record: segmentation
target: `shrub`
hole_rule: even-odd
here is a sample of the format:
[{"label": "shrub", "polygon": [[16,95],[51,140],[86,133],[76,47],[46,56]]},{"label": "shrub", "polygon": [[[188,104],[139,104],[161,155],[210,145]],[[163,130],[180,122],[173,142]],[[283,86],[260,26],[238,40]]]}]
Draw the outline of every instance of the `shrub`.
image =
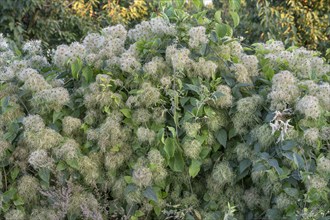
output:
[{"label": "shrub", "polygon": [[[51,56],[51,62],[31,62],[37,58],[43,60],[43,56],[34,42],[25,42],[23,53],[16,53],[2,35],[0,39],[1,156],[2,209],[0,214],[8,219],[17,218],[82,219],[191,219],[268,218],[272,219],[295,218],[315,219],[326,216],[329,209],[329,174],[326,170],[329,166],[330,156],[328,152],[329,142],[329,65],[313,51],[302,48],[285,48],[281,42],[257,43],[247,53],[238,41],[227,36],[227,30],[221,29],[218,22],[209,20],[205,25],[196,24],[194,19],[183,19],[179,13],[175,23],[170,23],[166,17],[159,17],[144,21],[127,31],[121,24],[105,28],[98,33],[90,34],[81,42],[58,46]],[[27,190],[34,194],[31,198],[26,196]]]},{"label": "shrub", "polygon": [[239,34],[245,37],[248,43],[252,43],[260,40],[265,41],[269,39],[273,39],[282,40],[287,45],[303,46],[309,49],[317,49],[324,54],[327,54],[327,59],[329,59],[329,52],[326,51],[329,47],[329,32],[330,34],[329,24],[330,2],[327,0],[322,0],[318,1],[314,0],[309,1],[289,0],[284,1],[262,0],[256,0],[252,1],[242,1],[242,9],[239,13],[242,21],[238,29]]}]

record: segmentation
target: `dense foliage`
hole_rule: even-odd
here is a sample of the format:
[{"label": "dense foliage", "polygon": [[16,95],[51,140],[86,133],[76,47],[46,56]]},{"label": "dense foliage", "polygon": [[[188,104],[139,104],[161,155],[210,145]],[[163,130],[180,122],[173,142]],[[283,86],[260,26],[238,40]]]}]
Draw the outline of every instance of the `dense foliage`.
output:
[{"label": "dense foliage", "polygon": [[[305,46],[309,49],[317,49],[325,54],[327,49],[330,47],[330,27],[329,23],[330,19],[330,0],[287,0],[283,1],[269,0],[254,0],[250,1],[242,1],[241,11],[240,12],[241,22],[238,32],[247,39],[248,43],[253,43],[260,40],[264,41],[270,39],[277,39],[283,41],[287,45]],[[330,58],[330,54],[328,51],[328,59]]]},{"label": "dense foliage", "polygon": [[53,47],[62,43],[70,43],[79,40],[89,32],[98,30],[102,27],[120,22],[126,23],[131,22],[133,25],[135,21],[143,19],[148,15],[149,11],[148,5],[144,0],[122,1],[88,0],[90,1],[78,0],[63,1],[61,0],[2,0],[0,6],[0,32],[11,37],[16,42],[20,44],[25,40],[30,39],[38,39],[42,40],[43,45],[47,47]]},{"label": "dense foliage", "polygon": [[82,36],[86,35],[88,31],[93,30],[96,23],[89,19],[76,16],[70,12],[62,0],[2,0],[0,6],[0,32],[11,37],[11,39],[20,44],[25,40],[30,39],[40,39],[45,46],[54,46],[63,43],[69,43],[76,40],[81,39]]},{"label": "dense foliage", "polygon": [[214,19],[204,19],[203,13],[191,17],[185,13],[179,13],[173,9],[172,17],[158,17],[142,22],[128,31],[121,24],[104,28],[98,33],[90,33],[80,42],[58,46],[50,55],[50,63],[41,49],[41,41],[34,40],[24,43],[20,51],[1,35],[0,40],[0,90],[1,108],[0,113],[1,217],[7,220],[36,219],[266,219],[317,219],[327,216],[330,210],[329,195],[330,161],[329,146],[330,128],[329,121],[330,103],[329,66],[316,52],[300,48],[285,48],[282,42],[274,41],[256,44],[248,48],[243,48],[238,40],[230,38],[232,31],[216,12]]},{"label": "dense foliage", "polygon": [[204,13],[206,18],[213,18],[215,11],[221,11],[217,18],[223,19],[226,24],[236,29],[234,33],[236,37],[241,36],[245,38],[245,44],[276,39],[284,42],[286,46],[303,46],[309,49],[318,50],[329,59],[330,55],[329,45],[330,27],[329,29],[330,0],[313,0],[309,1],[293,0],[278,1],[270,0],[216,0],[204,2],[213,2],[213,5],[203,5],[203,0],[164,0],[160,1],[148,0],[131,0],[127,1],[113,0],[69,0],[65,1],[55,0],[3,0],[0,5],[0,31],[18,43],[31,39],[40,39],[46,47],[55,47],[60,43],[70,43],[74,41],[78,41],[89,32],[98,30],[112,24],[122,23],[130,27],[147,18],[157,16],[163,13],[168,14],[171,10],[175,13],[181,13],[182,9],[185,13],[195,14]]}]

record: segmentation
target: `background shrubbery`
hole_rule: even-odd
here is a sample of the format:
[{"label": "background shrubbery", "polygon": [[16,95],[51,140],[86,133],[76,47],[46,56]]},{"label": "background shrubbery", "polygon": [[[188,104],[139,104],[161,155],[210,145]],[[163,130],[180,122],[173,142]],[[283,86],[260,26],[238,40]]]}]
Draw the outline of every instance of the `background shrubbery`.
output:
[{"label": "background shrubbery", "polygon": [[[100,29],[73,43],[57,45],[53,51],[44,51],[41,40],[21,41],[21,46],[0,34],[0,160],[1,218],[10,219],[246,219],[328,219],[330,207],[329,202],[330,156],[329,151],[330,123],[330,67],[320,53],[300,47],[286,47],[280,40],[246,45],[233,37],[240,26],[239,12],[242,8],[238,1],[220,2],[222,10],[206,9],[198,0],[189,5],[177,0],[175,4],[164,3],[157,5],[162,10],[152,13],[162,15],[126,28],[119,24]],[[99,8],[93,5],[86,13],[98,12]]]},{"label": "background shrubbery", "polygon": [[[131,0],[127,1],[111,0],[71,0],[67,1],[29,0],[4,1],[0,6],[1,21],[0,32],[7,34],[18,43],[28,39],[41,39],[44,45],[51,48],[61,43],[68,43],[79,40],[89,32],[98,30],[111,24],[123,23],[131,27],[140,21],[152,16],[156,16],[173,8],[178,13],[183,10],[192,14],[201,13],[203,6],[203,0],[193,0],[189,1],[179,0],[165,0],[161,1],[145,0]],[[220,9],[222,13],[220,17],[233,27],[239,24],[234,33],[236,37],[243,36],[246,45],[261,41],[275,39],[283,41],[286,46],[303,46],[309,49],[318,50],[329,59],[329,55],[326,51],[329,47],[330,30],[329,26],[330,0],[305,1],[295,0],[276,1],[270,0],[213,0],[213,6],[206,6],[208,12],[204,12],[207,18],[213,18],[214,12]]]}]

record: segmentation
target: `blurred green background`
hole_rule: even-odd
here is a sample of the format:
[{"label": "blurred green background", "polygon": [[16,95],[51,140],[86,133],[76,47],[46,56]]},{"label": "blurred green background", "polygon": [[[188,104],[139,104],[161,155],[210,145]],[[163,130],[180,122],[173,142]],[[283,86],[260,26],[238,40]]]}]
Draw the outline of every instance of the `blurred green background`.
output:
[{"label": "blurred green background", "polygon": [[[138,22],[163,13],[170,7],[185,11],[191,15],[207,9],[207,16],[213,17],[215,12],[220,10],[222,19],[232,26],[235,26],[230,18],[232,10],[239,15],[240,21],[234,32],[235,37],[243,36],[243,43],[250,44],[255,42],[266,41],[270,39],[282,40],[288,46],[303,46],[309,49],[317,50],[329,57],[330,33],[330,0],[214,0],[212,5],[205,5],[202,0],[127,0],[14,0],[2,0],[0,7],[0,32],[14,40],[18,44],[27,39],[39,39],[44,42],[44,46],[52,48],[61,43],[69,43],[80,39],[89,32],[96,31],[103,27],[113,24],[122,23],[128,26],[133,26]],[[204,8],[195,7],[200,5]]]}]

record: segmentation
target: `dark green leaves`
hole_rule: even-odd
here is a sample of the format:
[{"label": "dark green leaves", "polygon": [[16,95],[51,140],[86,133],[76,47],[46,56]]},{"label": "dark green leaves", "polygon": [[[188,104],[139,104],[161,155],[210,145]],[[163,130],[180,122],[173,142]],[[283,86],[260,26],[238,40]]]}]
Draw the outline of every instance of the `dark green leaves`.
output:
[{"label": "dark green leaves", "polygon": [[234,28],[237,27],[240,21],[239,14],[238,16],[237,12],[232,11],[231,13],[230,11],[230,14],[234,24]]},{"label": "dark green leaves", "polygon": [[297,144],[295,141],[291,140],[287,141],[285,141],[281,148],[286,151],[292,150]]},{"label": "dark green leaves", "polygon": [[249,159],[246,159],[242,160],[239,164],[239,172],[240,174],[244,172],[246,169],[252,165],[252,163]]},{"label": "dark green leaves", "polygon": [[47,187],[49,186],[50,180],[50,170],[47,168],[40,168],[40,171],[39,169],[38,174],[41,179],[43,184]]},{"label": "dark green leaves", "polygon": [[[184,169],[184,161],[182,155],[182,153],[175,138],[169,137],[164,141],[164,150],[166,154],[166,158],[168,162],[168,164],[172,170],[178,172],[182,172]],[[171,131],[173,136],[176,136],[175,129],[171,127],[169,127]]]},{"label": "dark green leaves", "polygon": [[129,109],[121,109],[120,112],[127,118],[131,118],[131,110]]},{"label": "dark green leaves", "polygon": [[268,161],[269,165],[271,165],[274,169],[275,167],[275,169],[279,175],[283,174],[283,172],[282,168],[280,168],[277,160],[275,159],[269,159]]},{"label": "dark green leaves", "polygon": [[9,190],[2,194],[2,199],[4,203],[6,203],[10,201],[15,195],[17,191],[17,189],[15,188],[10,188]]},{"label": "dark green leaves", "polygon": [[202,163],[200,161],[196,160],[192,160],[192,161],[189,167],[189,175],[194,178],[199,173],[201,166]]},{"label": "dark green leaves", "polygon": [[82,70],[82,75],[84,78],[86,83],[89,84],[93,79],[93,69],[91,67],[87,66],[85,66]]},{"label": "dark green leaves", "polygon": [[6,96],[2,98],[1,101],[1,112],[2,114],[6,112],[6,111],[9,106],[9,104],[10,96]]},{"label": "dark green leaves", "polygon": [[157,203],[158,201],[158,200],[157,196],[152,187],[148,186],[143,192],[144,197],[146,197],[148,199]]},{"label": "dark green leaves", "polygon": [[219,10],[215,13],[214,17],[215,21],[220,24],[221,22],[222,24],[221,11]]},{"label": "dark green leaves", "polygon": [[76,60],[71,63],[71,73],[73,78],[75,79],[79,79],[79,75],[81,71],[83,66],[83,61],[82,63],[81,59],[77,58]]},{"label": "dark green leaves", "polygon": [[168,138],[165,140],[165,144],[164,149],[168,158],[172,158],[174,155],[176,148],[176,144],[174,139],[172,138]]},{"label": "dark green leaves", "polygon": [[218,142],[224,147],[226,147],[227,141],[227,133],[225,129],[220,129],[220,130],[216,132],[215,136]]},{"label": "dark green leaves", "polygon": [[173,171],[178,172],[183,172],[184,170],[184,161],[182,155],[182,153],[178,152],[176,152],[173,158],[170,159],[169,164],[169,165]]},{"label": "dark green leaves", "polygon": [[302,156],[296,153],[293,153],[293,156],[294,162],[297,166],[300,170],[301,169],[305,167],[304,158],[303,160]]},{"label": "dark green leaves", "polygon": [[231,37],[233,34],[233,29],[227,24],[223,24],[223,23],[221,24],[217,24],[215,28],[216,33],[219,38],[223,38],[223,37],[227,36]]}]

